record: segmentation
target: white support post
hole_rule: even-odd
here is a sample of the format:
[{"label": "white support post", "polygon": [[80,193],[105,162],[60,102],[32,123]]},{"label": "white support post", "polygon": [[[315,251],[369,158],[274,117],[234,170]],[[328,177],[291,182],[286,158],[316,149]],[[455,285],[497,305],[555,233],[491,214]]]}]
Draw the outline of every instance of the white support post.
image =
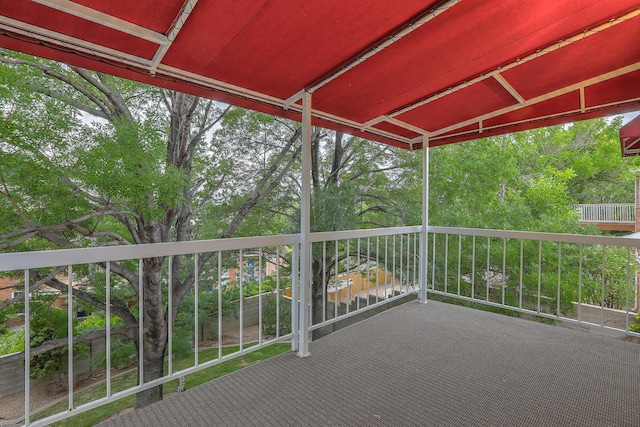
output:
[{"label": "white support post", "polygon": [[300,263],[299,324],[299,345],[297,354],[301,357],[305,357],[310,355],[308,348],[308,332],[309,322],[307,310],[311,272],[310,229],[310,201],[311,185],[310,181],[311,159],[311,103],[312,99],[311,94],[305,91],[302,98],[303,103],[302,118],[302,168],[301,215],[300,230],[301,240]]},{"label": "white support post", "polygon": [[429,137],[426,135],[423,136],[422,163],[422,176],[423,180],[422,203],[422,231],[420,243],[420,276],[419,280],[420,286],[419,296],[421,303],[426,304],[427,300],[428,261],[428,235],[429,213],[428,209],[429,201]]}]

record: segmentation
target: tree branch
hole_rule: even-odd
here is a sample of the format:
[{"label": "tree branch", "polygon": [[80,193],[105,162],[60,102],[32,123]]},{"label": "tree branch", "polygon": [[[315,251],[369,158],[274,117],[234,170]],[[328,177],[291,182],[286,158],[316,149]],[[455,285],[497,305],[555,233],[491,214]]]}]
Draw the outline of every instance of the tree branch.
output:
[{"label": "tree branch", "polygon": [[[73,345],[90,341],[92,340],[105,337],[109,333],[112,335],[119,335],[128,337],[135,342],[137,339],[137,327],[123,327],[121,328],[113,328],[109,331],[103,330],[97,330],[89,332],[79,336],[73,337]],[[53,340],[46,341],[37,347],[31,348],[30,351],[30,356],[37,356],[51,350],[58,348],[63,347],[68,345],[69,340],[66,337]],[[24,360],[25,356],[25,351],[3,356],[2,359],[2,364],[7,363]]]},{"label": "tree branch", "polygon": [[106,86],[103,81],[94,77],[90,74],[85,69],[77,67],[72,67],[70,68],[86,81],[92,85],[108,98],[117,111],[113,111],[105,104],[103,104],[104,108],[111,114],[110,121],[117,117],[121,117],[129,120],[133,120],[131,113],[126,105],[125,101],[119,93]]}]

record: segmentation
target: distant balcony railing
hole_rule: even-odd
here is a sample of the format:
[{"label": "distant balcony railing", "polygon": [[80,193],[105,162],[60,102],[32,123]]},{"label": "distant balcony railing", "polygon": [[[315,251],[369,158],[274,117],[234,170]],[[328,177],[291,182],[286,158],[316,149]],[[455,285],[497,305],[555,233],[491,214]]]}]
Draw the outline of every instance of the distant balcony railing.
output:
[{"label": "distant balcony railing", "polygon": [[587,223],[635,223],[635,204],[581,204],[576,206],[578,212],[580,217],[580,222]]}]

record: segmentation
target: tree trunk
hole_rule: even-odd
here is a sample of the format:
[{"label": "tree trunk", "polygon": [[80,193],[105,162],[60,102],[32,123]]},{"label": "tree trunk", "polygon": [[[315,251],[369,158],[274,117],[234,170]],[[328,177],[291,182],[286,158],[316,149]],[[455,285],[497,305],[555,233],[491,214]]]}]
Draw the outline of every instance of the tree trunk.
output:
[{"label": "tree trunk", "polygon": [[[168,340],[167,315],[164,309],[161,283],[162,275],[163,258],[144,259],[144,273],[143,282],[144,294],[139,296],[140,301],[144,304],[143,309],[143,366],[142,365],[144,383],[163,377],[164,371],[164,356]],[[135,407],[140,408],[152,403],[162,400],[162,385],[135,394],[136,396]]]},{"label": "tree trunk", "polygon": [[[155,357],[153,354],[148,357],[145,353],[144,360],[143,378],[145,383],[163,376],[164,372],[164,357]],[[159,401],[163,400],[163,386],[159,385],[137,393],[135,400],[135,410]]]},{"label": "tree trunk", "polygon": [[[324,318],[328,319],[332,317],[333,313],[323,302],[326,292],[327,283],[322,281],[322,264],[321,260],[314,260],[312,263],[312,302],[311,306],[312,314],[312,325],[323,323],[323,311],[326,315]],[[333,324],[312,331],[312,340],[318,339],[332,332],[333,330]]]}]

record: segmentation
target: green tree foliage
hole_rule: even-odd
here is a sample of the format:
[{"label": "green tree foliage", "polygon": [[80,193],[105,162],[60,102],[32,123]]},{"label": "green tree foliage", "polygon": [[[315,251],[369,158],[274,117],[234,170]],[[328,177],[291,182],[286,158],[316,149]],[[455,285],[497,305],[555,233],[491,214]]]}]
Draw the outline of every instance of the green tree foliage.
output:
[{"label": "green tree foliage", "polygon": [[[419,223],[421,198],[406,197],[412,188],[416,188],[416,171],[420,169],[420,153],[404,151],[366,141],[337,132],[328,132],[315,128],[312,135],[312,153],[311,178],[312,186],[311,209],[311,230],[316,232],[405,225],[412,222]],[[329,241],[324,252],[317,246],[312,252],[312,320],[315,325],[323,319],[323,306],[327,311],[325,316],[332,317],[333,312],[328,305],[324,306],[323,301],[330,278],[345,271],[346,258],[357,259],[356,246],[349,247],[349,254],[343,242],[339,242],[339,254],[336,259],[335,243]],[[361,256],[361,263],[367,263],[367,256]]]},{"label": "green tree foliage", "polygon": [[[431,149],[430,204],[430,225],[584,234],[598,231],[580,226],[574,206],[581,203],[628,203],[634,201],[634,182],[639,160],[620,157],[618,133],[621,123],[619,119],[598,119]],[[528,241],[523,248],[524,257],[522,297],[526,306],[537,308],[538,300],[527,301],[527,295],[537,295],[539,279],[541,283],[542,309],[550,311],[572,311],[571,301],[578,301],[578,247],[570,245],[543,244],[541,248]],[[496,273],[502,274],[502,258],[503,242],[499,239],[465,238],[460,242],[456,239],[439,236],[436,240],[436,284],[442,291],[446,285],[457,288],[457,247],[461,245],[461,294],[501,302],[502,286],[487,286],[487,276]],[[585,246],[583,256],[584,267],[582,301],[617,308],[624,306],[628,289],[625,267],[627,256],[625,248],[608,248],[606,256],[607,271],[604,294],[602,290],[602,254],[600,248]],[[518,242],[508,242],[506,248],[507,279],[505,285],[507,304],[518,305],[520,296],[520,248]],[[561,301],[558,301],[558,284],[557,261],[559,249],[562,259]],[[445,272],[444,255],[447,242],[449,246],[449,266]],[[476,255],[476,266],[470,263],[474,250]],[[538,271],[539,258],[544,268]]]},{"label": "green tree foliage", "polygon": [[634,182],[638,159],[623,159],[620,155],[618,132],[621,124],[620,120],[595,119],[570,125],[552,127],[464,143],[438,147],[430,151],[430,224],[434,225],[574,233],[584,232],[577,225],[574,205],[589,203],[632,203],[634,199]]},{"label": "green tree foliage", "polygon": [[[242,131],[245,121],[260,123],[263,118],[192,96],[142,85],[86,70],[2,50],[0,56],[0,212],[4,220],[0,225],[0,249],[18,251],[42,249],[141,244],[232,236],[257,207],[269,203],[269,197],[294,164],[299,145],[299,133],[295,129],[284,136],[264,133],[259,165],[251,149],[232,151],[226,143],[233,142],[238,147],[251,147],[253,135]],[[138,324],[137,312],[126,298],[136,292],[140,279],[136,262],[111,262],[111,271],[121,289],[111,297],[112,312],[126,324],[120,331],[144,349],[144,382],[163,376],[168,324],[175,320],[181,299],[188,293],[195,280],[192,257],[174,256],[172,260],[173,282],[169,288],[164,278],[168,260],[160,257],[143,260],[144,323],[148,329],[144,342],[139,342],[135,332]],[[104,291],[89,283],[73,290],[74,296],[102,311],[105,307]],[[48,272],[32,271],[33,290],[43,283],[64,292],[67,286]],[[163,398],[160,386],[138,393],[136,405],[140,407]],[[104,265],[77,267],[75,275],[97,279]],[[199,256],[199,271],[206,273],[211,253]],[[173,308],[167,313],[167,290],[172,289]],[[219,130],[220,126],[230,126],[233,130]],[[237,141],[227,140],[236,135]]]}]

